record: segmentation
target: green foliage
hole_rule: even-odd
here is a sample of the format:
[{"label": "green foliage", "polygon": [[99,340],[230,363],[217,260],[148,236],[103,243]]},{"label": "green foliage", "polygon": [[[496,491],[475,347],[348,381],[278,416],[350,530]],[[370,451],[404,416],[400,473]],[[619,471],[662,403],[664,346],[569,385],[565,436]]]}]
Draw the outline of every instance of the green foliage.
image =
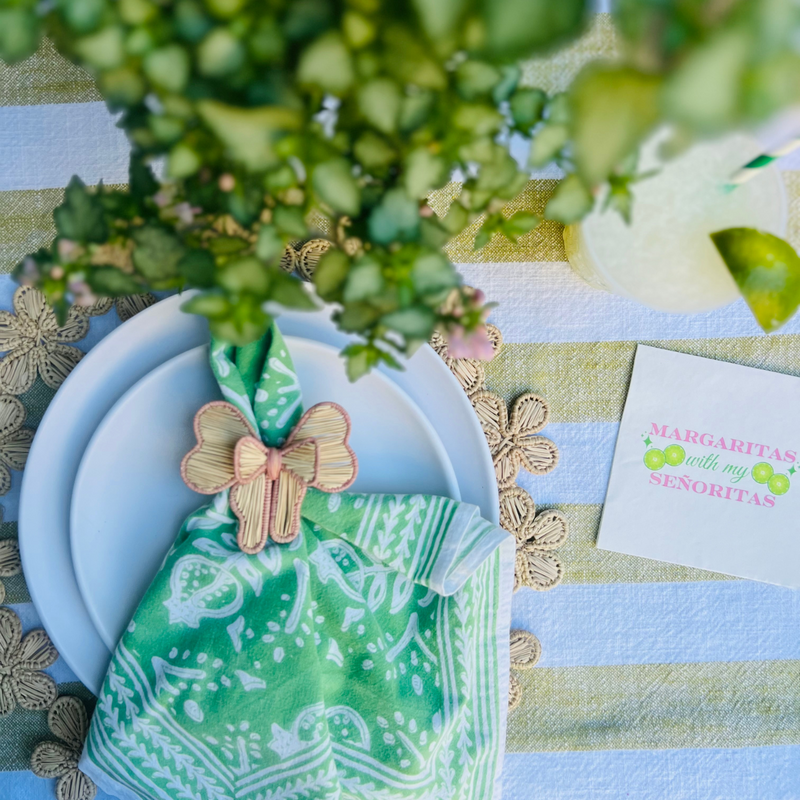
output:
[{"label": "green foliage", "polygon": [[[186,307],[207,317],[215,334],[241,344],[263,333],[275,306],[313,307],[312,296],[279,266],[286,244],[324,235],[334,246],[317,265],[313,286],[321,299],[334,305],[337,325],[361,338],[346,350],[351,378],[379,364],[395,367],[394,352],[412,352],[433,330],[470,332],[485,320],[482,296],[467,290],[441,249],[448,239],[482,218],[474,246],[481,247],[497,234],[513,241],[539,224],[538,216],[504,209],[528,182],[529,167],[555,163],[567,173],[543,215],[569,224],[592,210],[595,196],[630,219],[636,147],[662,121],[676,123],[676,142],[763,117],[800,98],[797,48],[800,10],[793,0],[693,0],[619,0],[614,4],[626,54],[619,63],[588,65],[568,91],[551,96],[524,81],[519,59],[545,53],[579,35],[590,16],[590,0],[347,0],[52,0],[6,0],[0,9],[0,58],[16,62],[32,53],[45,32],[62,52],[92,72],[133,147],[128,190],[88,189],[75,178],[54,215],[58,234],[53,246],[26,258],[16,272],[43,289],[62,316],[72,301],[157,288],[202,290]],[[443,219],[433,216],[426,199],[457,170],[466,177],[462,190]],[[530,165],[519,166],[508,152],[510,134],[529,139]],[[156,181],[149,164],[164,158],[167,177]]]},{"label": "green foliage", "polygon": [[102,204],[96,196],[88,192],[82,181],[76,175],[71,180],[65,192],[64,202],[54,210],[54,221],[58,234],[72,241],[81,243],[102,242],[107,238],[108,230]]},{"label": "green foliage", "polygon": [[750,228],[733,228],[714,233],[711,237],[761,328],[768,333],[779,329],[795,312],[800,304],[800,258],[790,244],[776,236]]}]

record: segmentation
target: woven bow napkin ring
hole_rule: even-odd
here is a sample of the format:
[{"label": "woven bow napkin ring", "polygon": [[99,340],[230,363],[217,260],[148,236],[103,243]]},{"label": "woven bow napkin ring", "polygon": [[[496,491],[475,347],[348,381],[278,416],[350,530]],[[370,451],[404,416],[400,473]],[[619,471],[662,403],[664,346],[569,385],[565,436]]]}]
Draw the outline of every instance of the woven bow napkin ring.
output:
[{"label": "woven bow napkin ring", "polygon": [[356,478],[358,469],[356,456],[348,444],[351,428],[350,418],[341,406],[331,402],[318,403],[304,414],[281,447],[265,446],[244,416],[236,407],[223,401],[214,401],[203,406],[195,415],[194,428],[198,443],[182,461],[181,473],[186,485],[200,494],[215,494],[229,487],[231,509],[239,520],[237,543],[242,552],[253,554],[263,549],[269,536],[278,544],[293,541],[300,529],[300,510],[307,488],[312,487],[328,493],[340,492],[348,488]]}]

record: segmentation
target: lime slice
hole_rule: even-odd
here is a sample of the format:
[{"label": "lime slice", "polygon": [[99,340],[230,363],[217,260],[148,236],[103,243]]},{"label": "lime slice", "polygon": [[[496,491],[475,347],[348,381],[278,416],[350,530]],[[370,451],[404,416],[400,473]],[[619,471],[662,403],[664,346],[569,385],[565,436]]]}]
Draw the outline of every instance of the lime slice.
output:
[{"label": "lime slice", "polygon": [[664,449],[664,453],[666,463],[671,466],[677,466],[684,462],[686,456],[684,448],[679,445],[671,445]]},{"label": "lime slice", "polygon": [[751,475],[756,482],[762,484],[766,484],[773,475],[774,471],[772,465],[766,462],[761,462],[752,467]]},{"label": "lime slice", "polygon": [[792,316],[800,303],[800,259],[791,245],[785,241],[771,234],[749,228],[732,228],[711,234],[711,238],[760,326],[766,332],[776,331]]},{"label": "lime slice", "polygon": [[788,476],[784,474],[773,474],[768,481],[768,487],[771,493],[775,495],[783,495],[790,489],[790,482]]},{"label": "lime slice", "polygon": [[664,465],[666,460],[664,451],[656,448],[651,448],[645,453],[644,462],[648,469],[655,471],[661,469]]}]

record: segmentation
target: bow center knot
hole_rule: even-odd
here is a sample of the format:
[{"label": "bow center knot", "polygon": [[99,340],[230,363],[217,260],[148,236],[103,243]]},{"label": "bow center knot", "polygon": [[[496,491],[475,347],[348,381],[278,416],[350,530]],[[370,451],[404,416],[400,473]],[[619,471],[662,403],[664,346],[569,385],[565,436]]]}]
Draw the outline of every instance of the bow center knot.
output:
[{"label": "bow center knot", "polygon": [[282,466],[282,455],[280,450],[276,448],[268,448],[267,452],[266,469],[266,475],[271,480],[277,480],[280,474]]}]

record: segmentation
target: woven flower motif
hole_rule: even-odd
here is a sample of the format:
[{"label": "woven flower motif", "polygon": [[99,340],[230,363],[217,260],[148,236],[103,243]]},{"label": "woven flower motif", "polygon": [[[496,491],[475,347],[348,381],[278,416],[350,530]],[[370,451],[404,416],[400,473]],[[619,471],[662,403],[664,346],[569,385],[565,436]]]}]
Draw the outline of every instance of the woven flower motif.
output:
[{"label": "woven flower motif", "polygon": [[510,631],[510,665],[511,669],[509,687],[509,712],[519,705],[522,697],[522,687],[519,680],[512,672],[530,669],[538,662],[541,655],[541,646],[538,638],[526,630],[516,629]]},{"label": "woven flower motif", "polygon": [[48,741],[38,744],[34,750],[31,761],[31,769],[37,776],[45,778],[59,778],[55,792],[58,800],[91,800],[96,796],[97,788],[93,781],[77,768],[89,726],[89,720],[83,703],[80,699],[70,696],[62,696],[57,699],[48,713],[48,725],[52,733],[62,741],[56,742]]},{"label": "woven flower motif", "polygon": [[515,536],[517,546],[514,591],[524,586],[539,590],[549,590],[559,583],[563,575],[562,563],[552,552],[564,543],[568,535],[568,520],[560,511],[548,510],[536,515],[536,507],[530,495],[518,486],[500,492],[500,525]]},{"label": "woven flower motif", "polygon": [[121,321],[125,322],[134,316],[157,302],[157,298],[152,293],[146,293],[115,298],[102,298],[82,311],[89,316],[101,316],[109,312],[114,306]]},{"label": "woven flower motif", "polygon": [[482,391],[473,395],[471,399],[491,450],[499,490],[513,487],[520,468],[523,467],[534,475],[543,475],[553,470],[558,462],[558,450],[555,444],[548,439],[537,435],[545,426],[549,418],[549,406],[543,398],[531,393],[520,396],[513,403],[510,418],[504,399],[489,392]]},{"label": "woven flower motif", "polygon": [[[455,376],[468,396],[472,397],[478,392],[484,389],[485,381],[485,371],[484,362],[476,359],[456,359],[449,356],[447,340],[436,330],[430,341],[430,345],[442,359]],[[496,355],[502,347],[502,334],[496,326],[487,323],[487,332]]]},{"label": "woven flower motif", "polygon": [[23,639],[20,619],[10,608],[0,608],[0,717],[11,713],[17,704],[28,710],[44,710],[51,706],[57,695],[56,685],[52,678],[40,671],[56,663],[58,653],[44,630],[39,629],[31,631]]},{"label": "woven flower motif", "polygon": [[11,487],[11,478],[10,469],[20,470],[24,468],[32,442],[34,433],[31,429],[23,427],[26,417],[26,411],[21,401],[9,395],[0,395],[0,495],[6,494]]},{"label": "woven flower motif", "polygon": [[31,388],[38,373],[50,388],[57,389],[82,357],[82,351],[68,345],[84,338],[90,326],[86,314],[74,307],[70,310],[65,326],[59,327],[53,310],[47,305],[44,295],[33,287],[19,287],[13,297],[14,313],[0,310],[0,351],[5,353],[0,362],[0,392],[19,395]]},{"label": "woven flower motif", "polygon": [[[0,540],[0,578],[12,577],[21,573],[21,564],[17,540],[11,539]],[[6,590],[2,580],[0,580],[0,604],[5,603]]]}]

